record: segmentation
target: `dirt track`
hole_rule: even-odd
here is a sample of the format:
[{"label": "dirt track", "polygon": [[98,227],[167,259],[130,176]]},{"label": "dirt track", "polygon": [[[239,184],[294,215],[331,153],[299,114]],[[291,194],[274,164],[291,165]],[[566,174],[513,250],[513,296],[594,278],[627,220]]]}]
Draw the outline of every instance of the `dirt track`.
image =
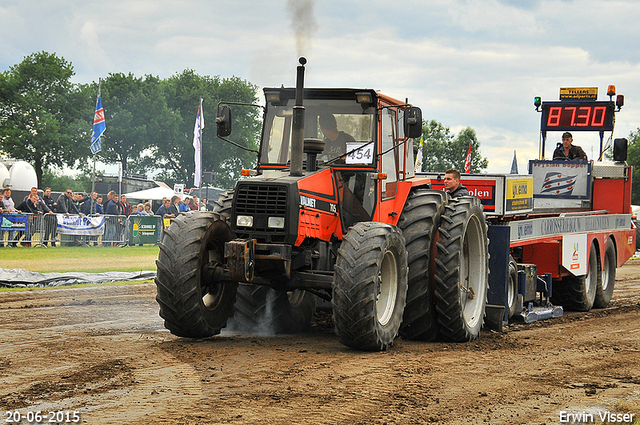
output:
[{"label": "dirt track", "polygon": [[484,331],[479,340],[467,344],[421,343],[398,340],[390,351],[378,353],[355,352],[339,344],[332,332],[327,313],[318,315],[312,331],[301,336],[253,337],[226,334],[207,340],[182,340],[165,331],[158,313],[153,283],[129,286],[0,293],[0,405],[4,423],[13,416],[4,412],[17,410],[24,416],[40,411],[45,415],[40,423],[49,423],[47,412],[78,412],[82,424],[208,423],[321,424],[404,424],[427,423],[462,424],[556,424],[569,417],[560,412],[593,415],[594,423],[601,423],[598,412],[634,414],[634,422],[640,418],[640,260],[631,261],[618,271],[613,301],[607,309],[585,313],[566,313],[563,318],[528,325],[514,324],[501,334]]}]

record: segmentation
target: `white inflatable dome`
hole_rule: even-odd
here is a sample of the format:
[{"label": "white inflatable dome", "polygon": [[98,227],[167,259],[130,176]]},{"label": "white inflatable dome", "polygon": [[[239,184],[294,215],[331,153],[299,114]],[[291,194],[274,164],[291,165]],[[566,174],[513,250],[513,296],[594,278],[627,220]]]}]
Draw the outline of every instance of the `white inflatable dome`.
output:
[{"label": "white inflatable dome", "polygon": [[30,191],[31,187],[37,187],[37,177],[34,168],[28,163],[24,161],[16,161],[11,167],[9,172],[10,174],[10,183],[12,190],[23,191]]},{"label": "white inflatable dome", "polygon": [[[0,188],[3,188],[5,185],[5,180],[9,179],[10,175],[9,171],[8,170],[4,164],[0,162]],[[8,185],[9,181],[7,180],[6,182]]]}]

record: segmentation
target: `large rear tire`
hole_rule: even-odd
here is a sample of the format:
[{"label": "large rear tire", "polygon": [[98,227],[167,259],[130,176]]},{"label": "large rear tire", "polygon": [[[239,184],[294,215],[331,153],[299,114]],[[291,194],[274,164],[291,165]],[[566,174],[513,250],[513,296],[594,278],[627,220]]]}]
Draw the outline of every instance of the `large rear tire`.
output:
[{"label": "large rear tire", "polygon": [[316,305],[316,297],[311,293],[301,290],[287,292],[274,290],[267,286],[239,283],[233,314],[229,321],[228,328],[230,330],[256,334],[290,334],[303,332],[309,329]]},{"label": "large rear tire", "polygon": [[453,200],[446,206],[441,221],[437,245],[435,297],[441,336],[447,340],[459,342],[475,340],[479,335],[484,319],[488,288],[488,248],[487,227],[481,203],[477,197],[462,197]]},{"label": "large rear tire", "polygon": [[165,327],[175,335],[183,337],[200,338],[216,335],[225,325],[232,311],[236,293],[237,283],[205,281],[203,269],[211,262],[223,263],[224,243],[232,238],[232,234],[228,226],[218,214],[210,212],[192,211],[180,215],[171,221],[170,227],[165,230],[164,237],[160,245],[160,252],[157,262],[157,276],[155,280],[157,287],[156,299],[160,307],[160,315],[164,320]]},{"label": "large rear tire", "polygon": [[213,211],[219,214],[228,222],[231,218],[232,207],[234,191],[232,190],[221,192],[217,200],[213,202]]},{"label": "large rear tire", "polygon": [[601,273],[601,278],[596,290],[596,294],[594,302],[594,308],[603,308],[607,307],[612,297],[614,289],[615,279],[617,264],[617,257],[614,243],[612,239],[608,238],[605,251],[604,260]]},{"label": "large rear tire", "polygon": [[431,261],[435,255],[435,241],[441,215],[444,209],[446,195],[441,191],[426,189],[418,189],[410,193],[398,223],[406,242],[408,269],[408,282],[407,299],[400,334],[403,338],[414,340],[431,341],[437,338],[438,332],[437,316],[433,296],[433,286]]},{"label": "large rear tire", "polygon": [[335,266],[332,303],[335,328],[340,342],[355,349],[369,351],[382,351],[391,346],[398,333],[402,320],[406,300],[407,286],[407,257],[404,237],[397,227],[383,223],[369,222],[361,222],[354,225],[343,238]]},{"label": "large rear tire", "polygon": [[586,276],[573,276],[565,277],[553,287],[553,292],[552,303],[561,305],[569,310],[587,312],[593,307],[601,273],[601,266],[600,261],[595,244],[592,243],[589,254],[588,263],[588,272]]}]

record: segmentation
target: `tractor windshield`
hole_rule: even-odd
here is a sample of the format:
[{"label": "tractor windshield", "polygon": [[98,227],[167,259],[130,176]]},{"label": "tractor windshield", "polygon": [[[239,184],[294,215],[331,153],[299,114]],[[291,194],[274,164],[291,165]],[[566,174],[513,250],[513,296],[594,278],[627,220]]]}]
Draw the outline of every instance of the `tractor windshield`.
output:
[{"label": "tractor windshield", "polygon": [[[317,158],[321,165],[328,162],[370,166],[374,165],[375,151],[374,135],[375,107],[364,107],[353,99],[304,99],[305,117],[304,138],[311,138],[325,140],[325,149]],[[289,99],[287,103],[282,105],[269,104],[263,130],[263,139],[261,157],[261,164],[277,164],[286,165],[290,159],[291,140],[294,99]]]}]

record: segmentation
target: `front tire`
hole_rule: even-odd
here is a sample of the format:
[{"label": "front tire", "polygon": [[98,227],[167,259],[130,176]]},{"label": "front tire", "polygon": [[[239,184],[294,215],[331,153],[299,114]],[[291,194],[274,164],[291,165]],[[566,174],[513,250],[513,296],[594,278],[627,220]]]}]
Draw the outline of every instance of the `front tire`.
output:
[{"label": "front tire", "polygon": [[165,327],[175,335],[183,337],[200,338],[216,335],[225,325],[232,311],[236,293],[237,283],[205,281],[204,269],[210,262],[223,263],[224,243],[232,239],[232,234],[228,226],[218,214],[210,212],[192,211],[180,215],[171,221],[170,227],[165,230],[164,237],[160,245],[160,252],[157,262],[157,276],[155,280],[157,287],[156,299],[160,307],[160,315],[164,320]]},{"label": "front tire", "polygon": [[436,271],[436,305],[441,335],[444,339],[457,342],[472,341],[478,337],[483,324],[488,288],[488,247],[487,228],[481,203],[477,197],[462,197],[452,200],[445,208],[445,212],[442,217],[437,246]]},{"label": "front tire", "polygon": [[335,266],[332,303],[335,328],[340,342],[352,348],[367,351],[383,351],[392,345],[400,327],[406,302],[407,284],[407,256],[405,248],[405,240],[398,228],[388,224],[372,222],[361,222],[354,225],[343,238]]}]

